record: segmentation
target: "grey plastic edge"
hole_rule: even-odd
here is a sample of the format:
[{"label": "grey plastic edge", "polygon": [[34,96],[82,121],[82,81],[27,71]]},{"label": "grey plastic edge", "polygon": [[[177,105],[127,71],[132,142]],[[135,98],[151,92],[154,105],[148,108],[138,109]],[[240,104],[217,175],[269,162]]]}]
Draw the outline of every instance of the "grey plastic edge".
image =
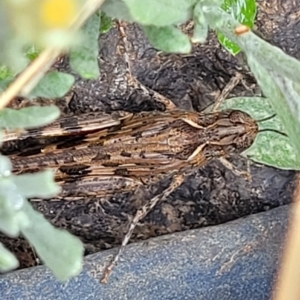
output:
[{"label": "grey plastic edge", "polygon": [[106,285],[101,284],[100,281],[104,266],[108,263],[116,249],[105,251],[86,257],[83,270],[80,275],[64,283],[58,282],[45,267],[41,266],[17,271],[0,276],[0,299],[139,299],[233,299],[254,300],[270,299],[273,287],[275,275],[278,269],[284,239],[288,221],[290,206],[284,206],[272,210],[254,215],[221,225],[199,229],[168,235],[129,245]]}]

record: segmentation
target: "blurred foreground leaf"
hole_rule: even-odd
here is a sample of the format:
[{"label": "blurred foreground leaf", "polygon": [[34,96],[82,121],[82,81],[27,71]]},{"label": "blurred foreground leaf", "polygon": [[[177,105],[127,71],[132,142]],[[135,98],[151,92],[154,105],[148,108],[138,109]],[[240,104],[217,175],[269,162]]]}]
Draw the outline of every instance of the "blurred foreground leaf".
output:
[{"label": "blurred foreground leaf", "polygon": [[[52,170],[46,170],[42,172],[31,174],[11,175],[11,164],[8,158],[0,155],[0,230],[9,236],[17,237],[21,232],[34,248],[41,259],[53,272],[58,279],[65,280],[79,273],[81,269],[83,256],[83,246],[80,240],[66,231],[54,228],[40,213],[35,211],[28,202],[25,197],[50,197],[55,195],[60,192],[60,187],[54,181]],[[0,270],[7,270],[17,266],[16,260],[2,247],[0,247]]]},{"label": "blurred foreground leaf", "polygon": [[197,0],[162,0],[142,0],[144,1],[136,0],[123,0],[127,5],[131,15],[134,19],[137,22],[144,25],[154,25],[159,27],[171,25],[175,25],[180,24],[188,20],[192,15],[192,6]]},{"label": "blurred foreground leaf", "polygon": [[49,198],[53,197],[58,194],[61,190],[60,186],[55,183],[53,179],[54,174],[52,170],[45,170],[37,173],[29,174],[23,174],[16,176],[12,176],[12,180],[18,188],[18,192],[23,196],[27,198]]},{"label": "blurred foreground leaf", "polygon": [[44,75],[44,76],[33,90],[31,91],[30,96],[31,98],[40,97],[49,98],[47,99],[55,98],[59,98],[64,96],[70,89],[74,83],[75,80],[73,76],[67,73],[64,73],[56,71],[52,71],[48,73]]},{"label": "blurred foreground leaf", "polygon": [[9,251],[0,243],[0,272],[6,272],[14,269],[18,267],[19,266],[19,262],[18,261],[13,254]]},{"label": "blurred foreground leaf", "polygon": [[8,129],[33,128],[46,125],[52,122],[58,118],[60,114],[59,108],[53,105],[51,106],[46,106],[42,107],[38,106],[27,107],[17,110],[6,108],[0,111],[0,128]]},{"label": "blurred foreground leaf", "polygon": [[132,22],[134,21],[132,17],[126,4],[121,0],[106,0],[101,7],[101,10],[108,16],[114,19],[124,20],[125,21]]},{"label": "blurred foreground leaf", "polygon": [[144,26],[143,28],[152,45],[157,48],[166,52],[185,53],[189,53],[191,50],[191,45],[188,36],[186,35],[177,28],[172,26],[159,27],[153,26]]},{"label": "blurred foreground leaf", "polygon": [[99,51],[98,38],[99,34],[100,22],[100,17],[98,14],[94,14],[85,24],[82,29],[82,37],[79,45],[74,47],[74,48],[70,53],[70,64],[73,70],[75,70],[82,78],[91,79],[96,79],[99,75],[98,55]]},{"label": "blurred foreground leaf", "polygon": [[33,246],[39,257],[51,270],[58,279],[62,280],[66,280],[73,276],[77,275],[81,271],[84,249],[80,240],[66,231],[54,228],[40,213],[35,211],[27,201],[25,201],[23,210],[30,220],[30,225],[21,229],[22,233]]}]

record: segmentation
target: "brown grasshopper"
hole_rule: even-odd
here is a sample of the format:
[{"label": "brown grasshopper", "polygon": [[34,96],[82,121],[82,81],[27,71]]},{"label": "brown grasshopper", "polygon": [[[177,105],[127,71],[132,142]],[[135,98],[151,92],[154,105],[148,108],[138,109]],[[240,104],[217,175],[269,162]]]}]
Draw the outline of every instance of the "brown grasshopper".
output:
[{"label": "brown grasshopper", "polygon": [[[65,198],[89,195],[100,196],[121,191],[132,190],[154,179],[157,175],[170,173],[201,166],[213,158],[218,158],[241,152],[248,148],[253,142],[258,131],[258,127],[255,121],[248,115],[242,111],[230,110],[206,114],[176,110],[168,112],[147,112],[123,115],[119,120],[112,120],[104,124],[99,124],[99,129],[95,129],[96,124],[90,125],[97,131],[86,135],[87,127],[79,133],[86,134],[79,145],[67,145],[63,143],[40,149],[41,153],[27,156],[23,154],[10,156],[13,164],[13,173],[35,172],[48,167],[55,171],[55,179],[62,187],[61,197]],[[65,119],[61,119],[49,126],[41,129],[39,136],[44,136],[46,132],[50,133],[50,127],[56,128]],[[66,135],[68,131],[73,134],[75,128],[65,127],[62,133]],[[20,135],[29,137],[33,133],[29,131]],[[11,139],[13,133],[8,133],[7,137]],[[103,116],[108,119],[108,114]],[[85,117],[90,117],[89,113]]]},{"label": "brown grasshopper", "polygon": [[61,198],[67,199],[91,195],[100,197],[118,192],[137,190],[146,184],[161,180],[161,176],[172,176],[171,184],[160,194],[150,199],[145,206],[138,210],[129,227],[128,232],[124,238],[120,250],[106,270],[102,282],[106,282],[113,267],[117,262],[133,231],[140,220],[145,217],[158,202],[163,200],[167,197],[183,182],[185,175],[196,167],[201,167],[214,158],[221,158],[244,151],[253,143],[258,131],[258,125],[249,115],[244,112],[236,110],[227,110],[219,112],[206,113],[190,112],[175,109],[162,112],[143,112],[135,114],[123,112],[119,112],[112,115],[100,113],[90,113],[75,117],[66,117],[40,129],[29,130],[21,132],[6,132],[4,141],[31,137],[44,138],[56,136],[75,137],[82,134],[81,143],[59,143],[40,149],[40,153],[29,155],[22,153],[10,156],[13,166],[13,173],[33,172],[46,168],[52,168],[55,173],[55,179],[62,187]]}]

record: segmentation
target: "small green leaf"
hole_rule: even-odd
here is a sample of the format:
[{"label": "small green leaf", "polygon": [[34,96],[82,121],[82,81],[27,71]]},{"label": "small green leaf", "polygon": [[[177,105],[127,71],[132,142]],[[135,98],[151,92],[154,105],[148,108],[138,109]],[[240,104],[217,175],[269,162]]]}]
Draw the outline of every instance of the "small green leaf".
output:
[{"label": "small green leaf", "polygon": [[52,122],[59,117],[60,111],[57,106],[52,105],[48,106],[41,107],[37,106],[27,107],[17,110],[6,108],[0,111],[0,128],[8,129],[31,128],[46,125]]},{"label": "small green leaf", "polygon": [[192,7],[196,0],[142,0],[144,1],[136,0],[123,0],[127,5],[131,15],[134,19],[137,22],[144,25],[149,25],[162,26],[175,25],[183,23],[192,17]]},{"label": "small green leaf", "polygon": [[11,175],[12,167],[12,165],[10,159],[8,157],[1,155],[0,156],[0,178],[2,177],[6,177]]},{"label": "small green leaf", "polygon": [[6,235],[14,238],[18,236],[20,233],[21,227],[27,225],[29,221],[26,215],[22,210],[16,211],[10,214],[4,213],[3,212],[2,207],[1,210],[0,217],[1,215],[0,224],[0,230]]},{"label": "small green leaf", "polygon": [[158,49],[166,52],[179,53],[189,53],[191,50],[191,45],[188,37],[177,28],[172,26],[159,27],[151,26],[144,26],[143,28],[149,40],[154,47]]},{"label": "small green leaf", "polygon": [[40,81],[30,94],[31,99],[32,98],[39,97],[49,98],[47,99],[55,98],[59,98],[64,96],[70,89],[74,83],[75,80],[73,76],[69,74],[56,71],[52,71],[52,72],[47,73]]},{"label": "small green leaf", "polygon": [[[252,28],[255,20],[256,14],[256,5],[255,0],[224,0],[222,7],[225,11],[229,13],[239,22],[244,25],[246,25],[250,28]],[[240,52],[240,48],[234,43],[229,39],[219,32],[216,33],[220,42],[231,54],[235,55]]]},{"label": "small green leaf", "polygon": [[26,216],[23,214],[21,210],[25,200],[22,196],[18,191],[17,187],[13,181],[11,180],[11,176],[5,176],[1,177],[0,184],[0,230],[6,234],[12,237],[18,236],[20,229],[20,224],[26,224],[27,222]]},{"label": "small green leaf", "polygon": [[11,79],[13,76],[13,74],[7,66],[0,65],[0,80],[7,79]]},{"label": "small green leaf", "polygon": [[18,188],[18,193],[27,198],[40,197],[46,198],[50,198],[60,193],[61,189],[59,185],[54,182],[54,173],[50,170],[47,170],[32,174],[23,174],[16,176],[12,176],[13,181]]},{"label": "small green leaf", "polygon": [[101,9],[106,15],[114,19],[124,20],[125,21],[132,22],[134,21],[125,3],[121,0],[107,0],[102,4]]},{"label": "small green leaf", "polygon": [[10,252],[0,243],[0,272],[6,272],[14,269],[18,267],[19,265],[19,263],[15,256]]},{"label": "small green leaf", "polygon": [[0,65],[0,92],[3,92],[8,86],[12,81],[13,79],[13,74],[11,70],[6,66]]},{"label": "small green leaf", "polygon": [[57,278],[61,280],[66,280],[73,276],[77,275],[81,271],[82,265],[84,248],[80,240],[66,231],[54,228],[40,213],[35,211],[27,201],[24,205],[24,211],[30,220],[30,225],[26,227],[22,228],[22,233],[28,241],[32,244],[41,260],[49,267]]},{"label": "small green leaf", "polygon": [[241,49],[234,43],[226,37],[221,33],[217,32],[217,36],[219,41],[224,47],[225,49],[233,55],[235,55],[239,53]]},{"label": "small green leaf", "polygon": [[208,33],[208,24],[203,14],[202,9],[202,7],[199,2],[195,7],[193,12],[194,14],[194,30],[192,40],[193,43],[204,43],[207,37]]},{"label": "small green leaf", "polygon": [[82,28],[82,39],[80,45],[75,46],[75,47],[70,53],[70,64],[73,70],[75,70],[82,78],[91,79],[95,79],[99,77],[98,54],[99,51],[98,40],[100,24],[100,16],[96,13],[90,17],[90,18]]},{"label": "small green leaf", "polygon": [[112,18],[108,16],[103,12],[101,12],[100,30],[100,33],[106,33],[111,29],[113,25],[112,22]]},{"label": "small green leaf", "polygon": [[42,49],[39,48],[34,45],[32,45],[26,48],[28,49],[25,50],[25,54],[27,58],[31,61],[33,61],[37,56],[38,58],[38,56],[42,50]]}]

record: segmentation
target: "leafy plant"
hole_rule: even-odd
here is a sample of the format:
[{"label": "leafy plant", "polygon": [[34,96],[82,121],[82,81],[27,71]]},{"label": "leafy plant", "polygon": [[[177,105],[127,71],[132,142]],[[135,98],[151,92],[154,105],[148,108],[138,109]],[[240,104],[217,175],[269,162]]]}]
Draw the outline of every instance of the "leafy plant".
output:
[{"label": "leafy plant", "polygon": [[[23,87],[15,90],[28,98],[41,97],[52,98],[64,96],[75,82],[73,76],[56,71],[47,72],[42,78],[47,66],[48,68],[56,56],[70,47],[70,65],[83,78],[95,78],[99,76],[97,55],[99,50],[97,41],[100,30],[104,32],[111,26],[110,17],[139,23],[155,47],[168,52],[187,53],[191,48],[191,42],[204,42],[209,28],[215,29],[222,43],[233,53],[237,53],[239,47],[245,52],[248,62],[264,93],[268,97],[271,107],[266,98],[236,99],[226,103],[247,111],[252,110],[254,118],[261,118],[263,113],[269,115],[275,110],[290,138],[283,137],[281,144],[274,145],[274,136],[260,134],[256,145],[248,151],[253,159],[282,168],[299,168],[300,141],[298,137],[300,113],[299,104],[299,62],[262,40],[249,30],[242,34],[235,34],[240,21],[251,27],[256,13],[254,1],[242,0],[230,1],[206,0],[107,0],[101,7],[102,12],[98,11],[101,1],[97,4],[91,1],[75,0],[32,0],[22,1],[22,7],[16,7],[15,0],[0,1],[0,63],[0,90],[4,91],[0,99],[0,108],[8,101],[14,84],[40,59],[44,58],[44,65],[27,76]],[[51,197],[60,190],[49,171],[36,174],[18,176],[11,174],[11,166],[8,158],[0,155],[0,230],[13,237],[22,234],[30,241],[43,261],[59,279],[66,279],[78,273],[81,267],[83,247],[79,240],[66,232],[54,228],[38,213],[33,210],[26,199],[32,197]],[[4,108],[0,114],[0,127],[7,130],[17,128],[30,128],[52,122],[58,115],[58,110],[54,107],[36,107],[14,111]],[[16,259],[0,244],[0,267],[3,272],[16,267]],[[178,26],[190,19],[194,20],[194,32],[191,39],[179,30]],[[283,130],[277,121],[266,125]],[[79,32],[75,31],[89,15],[91,16]],[[33,61],[22,74],[15,78],[29,63]],[[78,22],[70,23],[74,17]],[[38,79],[43,79],[34,87]],[[15,16],[8,20],[7,15]]]}]

